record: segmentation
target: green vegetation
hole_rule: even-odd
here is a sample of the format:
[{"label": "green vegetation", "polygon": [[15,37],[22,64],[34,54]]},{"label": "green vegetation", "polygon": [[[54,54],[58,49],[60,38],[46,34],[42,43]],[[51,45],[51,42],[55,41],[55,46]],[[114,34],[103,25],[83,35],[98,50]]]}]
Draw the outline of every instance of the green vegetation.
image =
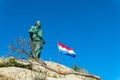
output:
[{"label": "green vegetation", "polygon": [[55,74],[51,77],[56,78],[57,78],[57,75]]},{"label": "green vegetation", "polygon": [[19,67],[32,70],[32,66],[29,64],[30,65],[25,65],[21,63],[19,63],[14,59],[16,58],[10,58],[9,60],[5,62],[1,62],[0,65],[0,67],[9,67],[14,66],[15,67]]},{"label": "green vegetation", "polygon": [[74,64],[72,68],[74,71],[82,73],[88,73],[85,69],[81,68],[75,64]]}]

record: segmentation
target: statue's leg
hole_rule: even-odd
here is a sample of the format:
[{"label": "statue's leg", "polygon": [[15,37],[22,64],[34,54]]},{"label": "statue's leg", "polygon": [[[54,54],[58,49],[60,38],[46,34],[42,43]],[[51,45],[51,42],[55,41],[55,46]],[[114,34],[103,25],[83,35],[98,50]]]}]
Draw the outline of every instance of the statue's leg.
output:
[{"label": "statue's leg", "polygon": [[36,51],[37,45],[36,41],[33,41],[32,45],[32,49],[31,53],[32,51],[32,56],[35,57],[36,57]]},{"label": "statue's leg", "polygon": [[40,57],[41,49],[42,51],[40,43],[38,41],[36,44],[35,55],[35,57],[38,58]]},{"label": "statue's leg", "polygon": [[41,49],[38,49],[36,52],[36,57],[39,58],[40,58],[41,53]]}]

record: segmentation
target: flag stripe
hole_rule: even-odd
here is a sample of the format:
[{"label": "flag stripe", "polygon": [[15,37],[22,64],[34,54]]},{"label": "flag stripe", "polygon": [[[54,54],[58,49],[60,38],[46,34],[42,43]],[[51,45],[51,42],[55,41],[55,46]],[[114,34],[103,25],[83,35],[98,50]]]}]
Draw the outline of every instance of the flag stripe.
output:
[{"label": "flag stripe", "polygon": [[58,46],[62,46],[60,47],[64,48],[68,50],[72,50],[73,49],[66,46],[59,42],[58,41]]},{"label": "flag stripe", "polygon": [[74,57],[76,56],[76,54],[73,50],[73,49],[66,46],[59,42],[58,43],[58,47],[59,51],[66,55],[68,55]]}]

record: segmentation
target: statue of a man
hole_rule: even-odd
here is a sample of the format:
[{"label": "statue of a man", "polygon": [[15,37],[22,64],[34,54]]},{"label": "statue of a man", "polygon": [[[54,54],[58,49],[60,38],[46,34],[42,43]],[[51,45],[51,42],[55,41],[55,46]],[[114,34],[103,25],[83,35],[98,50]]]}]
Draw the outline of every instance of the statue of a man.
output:
[{"label": "statue of a man", "polygon": [[28,32],[29,32],[31,41],[31,44],[33,48],[32,47],[33,50],[31,52],[32,56],[36,58],[40,58],[41,51],[43,47],[43,46],[45,43],[44,39],[43,38],[43,31],[41,30],[41,26],[40,21],[37,21],[34,26],[31,27]]}]

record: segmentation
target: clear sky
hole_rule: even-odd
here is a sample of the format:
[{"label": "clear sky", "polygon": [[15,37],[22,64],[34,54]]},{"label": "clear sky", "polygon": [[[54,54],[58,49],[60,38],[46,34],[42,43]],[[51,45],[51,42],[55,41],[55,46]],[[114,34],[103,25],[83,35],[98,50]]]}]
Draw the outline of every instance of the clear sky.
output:
[{"label": "clear sky", "polygon": [[81,67],[87,69],[89,73],[95,74],[99,76],[104,80],[120,80],[120,1],[118,0],[0,0],[0,56],[2,56],[6,55],[8,49],[8,45],[12,42],[19,36],[24,36],[22,37],[27,38],[29,37],[28,30],[37,20],[40,20],[42,24],[42,28],[44,32],[44,38],[46,42],[46,43],[43,49],[41,57],[43,60],[47,60],[51,59],[52,61],[57,62],[58,57],[57,52],[58,47],[57,46],[57,42],[58,40],[62,43],[70,47],[75,51],[77,55],[76,58],[74,58],[64,55],[60,54],[60,63],[67,66],[71,67],[74,63],[79,65]]}]

